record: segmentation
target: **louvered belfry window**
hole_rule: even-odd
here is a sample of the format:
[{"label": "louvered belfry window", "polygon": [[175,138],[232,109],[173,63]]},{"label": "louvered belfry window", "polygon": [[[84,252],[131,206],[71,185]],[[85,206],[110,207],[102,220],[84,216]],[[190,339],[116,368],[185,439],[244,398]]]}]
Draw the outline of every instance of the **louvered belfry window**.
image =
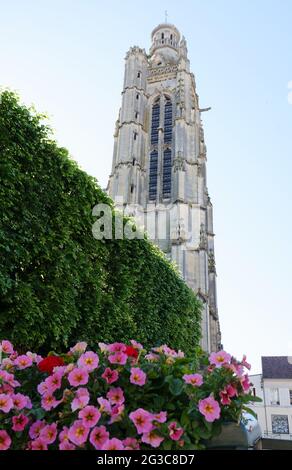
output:
[{"label": "louvered belfry window", "polygon": [[[161,185],[163,198],[169,198],[171,194],[172,156],[172,135],[173,117],[172,104],[170,98],[166,97],[163,101],[159,98],[154,102],[152,109],[151,132],[151,145],[149,175],[149,199],[153,201],[157,199],[158,171],[160,167],[159,159],[162,158],[162,178]],[[163,109],[164,105],[163,137],[163,141],[159,141],[159,132],[161,108]]]},{"label": "louvered belfry window", "polygon": [[172,161],[172,153],[171,149],[172,139],[172,104],[170,99],[166,99],[164,111],[164,144],[170,145],[164,150],[163,155],[163,174],[162,189],[163,197],[167,198],[171,196],[171,183]]}]

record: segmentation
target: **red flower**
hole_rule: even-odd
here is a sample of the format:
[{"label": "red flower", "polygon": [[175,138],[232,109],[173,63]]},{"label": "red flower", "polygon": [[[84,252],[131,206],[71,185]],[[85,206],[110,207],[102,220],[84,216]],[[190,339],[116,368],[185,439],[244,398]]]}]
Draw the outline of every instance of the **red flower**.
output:
[{"label": "red flower", "polygon": [[138,356],[138,352],[136,348],[135,350],[135,348],[131,346],[127,346],[125,352],[125,353],[128,357],[132,357],[137,358]]},{"label": "red flower", "polygon": [[42,372],[46,372],[50,374],[52,374],[54,367],[60,366],[64,365],[64,361],[63,358],[56,356],[48,356],[48,357],[42,360],[38,363],[38,369]]}]

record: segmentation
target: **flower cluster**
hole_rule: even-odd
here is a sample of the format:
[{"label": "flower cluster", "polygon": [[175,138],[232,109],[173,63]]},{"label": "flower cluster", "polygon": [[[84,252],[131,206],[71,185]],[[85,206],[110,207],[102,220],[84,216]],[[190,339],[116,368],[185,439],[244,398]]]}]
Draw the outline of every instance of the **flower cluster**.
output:
[{"label": "flower cluster", "polygon": [[225,420],[239,420],[246,404],[253,399],[246,370],[250,367],[245,358],[240,362],[224,351],[210,354],[210,358],[193,356],[186,357],[181,351],[177,352],[165,345],[146,351],[141,344],[133,340],[129,345],[117,342],[112,344],[99,343],[96,351],[88,350],[85,342],[77,343],[68,353],[60,355],[56,354],[43,358],[33,353],[19,354],[8,340],[3,340],[0,345],[0,450],[14,449],[41,450],[57,449],[64,450],[92,449],[113,450],[134,450],[151,448],[176,449],[202,448],[204,439],[211,438]]}]

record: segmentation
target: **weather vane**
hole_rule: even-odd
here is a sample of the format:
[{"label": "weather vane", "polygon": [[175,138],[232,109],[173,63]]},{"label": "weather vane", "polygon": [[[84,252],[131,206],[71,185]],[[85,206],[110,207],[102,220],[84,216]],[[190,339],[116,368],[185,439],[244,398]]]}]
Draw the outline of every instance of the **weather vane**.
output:
[{"label": "weather vane", "polygon": [[169,11],[165,10],[165,23],[168,23],[168,12]]}]

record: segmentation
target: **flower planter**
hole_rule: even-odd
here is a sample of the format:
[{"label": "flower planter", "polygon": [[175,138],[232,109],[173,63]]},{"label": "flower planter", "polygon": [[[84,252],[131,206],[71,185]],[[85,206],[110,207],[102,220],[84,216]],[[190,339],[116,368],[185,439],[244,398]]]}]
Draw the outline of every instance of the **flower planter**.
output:
[{"label": "flower planter", "polygon": [[227,422],[222,425],[222,430],[219,436],[214,437],[214,438],[209,440],[204,443],[207,449],[222,449],[247,450],[253,447],[255,440],[252,431],[248,431],[243,423],[239,424],[235,422]]}]

